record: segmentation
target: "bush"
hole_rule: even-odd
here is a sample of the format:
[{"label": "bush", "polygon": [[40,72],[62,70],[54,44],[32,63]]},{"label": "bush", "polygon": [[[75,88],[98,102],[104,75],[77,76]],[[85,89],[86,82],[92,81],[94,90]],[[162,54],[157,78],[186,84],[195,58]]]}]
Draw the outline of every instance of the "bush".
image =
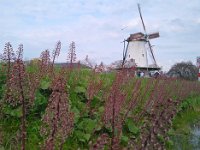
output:
[{"label": "bush", "polygon": [[177,63],[173,65],[167,74],[169,75],[167,76],[174,77],[187,80],[191,80],[193,81],[198,79],[198,68],[190,62],[180,62],[182,63]]}]

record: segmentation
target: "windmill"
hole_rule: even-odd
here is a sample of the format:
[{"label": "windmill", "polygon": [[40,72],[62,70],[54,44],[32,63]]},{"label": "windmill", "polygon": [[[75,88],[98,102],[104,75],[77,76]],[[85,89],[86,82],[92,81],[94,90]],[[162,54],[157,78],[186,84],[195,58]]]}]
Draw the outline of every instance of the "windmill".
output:
[{"label": "windmill", "polygon": [[[154,55],[152,46],[150,42],[150,39],[158,38],[159,36],[159,32],[148,34],[142,17],[141,9],[139,3],[138,5],[138,9],[144,32],[145,33],[140,32],[132,34],[126,39],[123,41],[124,43],[123,57],[122,66],[124,66],[127,60],[128,61],[134,62],[137,68],[140,68],[148,70],[149,69],[153,70],[158,70],[160,69],[158,66]],[[150,58],[152,59],[152,63],[150,66],[149,63],[148,55],[150,55]]]}]

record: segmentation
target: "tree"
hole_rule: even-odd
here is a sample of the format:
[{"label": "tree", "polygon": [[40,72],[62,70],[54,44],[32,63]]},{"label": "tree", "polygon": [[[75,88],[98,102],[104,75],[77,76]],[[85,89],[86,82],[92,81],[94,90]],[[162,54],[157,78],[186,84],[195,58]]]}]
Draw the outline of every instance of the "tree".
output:
[{"label": "tree", "polygon": [[177,63],[173,65],[167,74],[169,75],[167,76],[174,77],[175,77],[187,80],[197,80],[198,78],[198,69],[194,64],[193,66],[192,62],[179,62],[181,63]]}]

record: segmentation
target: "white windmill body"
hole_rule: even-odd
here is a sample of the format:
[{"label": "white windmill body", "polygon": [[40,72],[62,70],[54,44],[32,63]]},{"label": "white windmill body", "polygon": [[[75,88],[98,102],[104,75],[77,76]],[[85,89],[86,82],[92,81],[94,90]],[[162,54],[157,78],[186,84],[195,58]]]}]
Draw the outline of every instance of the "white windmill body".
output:
[{"label": "white windmill body", "polygon": [[[127,48],[126,60],[128,61],[132,61],[131,60],[135,63],[135,65],[143,68],[144,67],[148,67],[147,51],[146,50],[146,41],[144,40],[130,40]],[[134,35],[132,33],[132,35],[130,37]]]},{"label": "white windmill body", "polygon": [[136,66],[143,67],[148,67],[147,54],[145,47],[146,42],[144,41],[133,41],[129,43],[129,46],[127,52],[127,60],[132,59],[134,60]]}]

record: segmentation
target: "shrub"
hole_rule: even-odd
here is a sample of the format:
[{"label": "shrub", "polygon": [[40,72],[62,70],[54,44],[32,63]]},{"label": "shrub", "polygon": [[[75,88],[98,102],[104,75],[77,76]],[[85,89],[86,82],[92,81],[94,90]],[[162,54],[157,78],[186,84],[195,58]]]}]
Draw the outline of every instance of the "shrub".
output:
[{"label": "shrub", "polygon": [[182,63],[177,63],[173,65],[167,74],[169,75],[167,76],[179,78],[187,80],[197,80],[198,78],[198,68],[190,62],[180,62]]}]

